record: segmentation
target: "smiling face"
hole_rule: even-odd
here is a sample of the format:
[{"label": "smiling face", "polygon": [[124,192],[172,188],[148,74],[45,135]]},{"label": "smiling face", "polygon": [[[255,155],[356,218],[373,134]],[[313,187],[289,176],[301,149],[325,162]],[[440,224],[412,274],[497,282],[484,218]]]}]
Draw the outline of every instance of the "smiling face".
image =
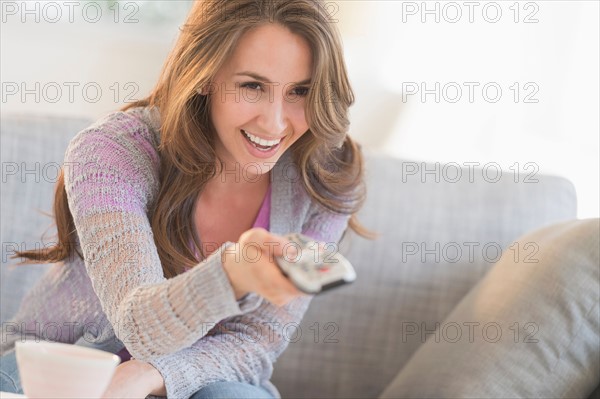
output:
[{"label": "smiling face", "polygon": [[306,95],[310,84],[312,65],[312,55],[307,41],[281,25],[268,23],[247,32],[241,37],[231,57],[216,74],[210,89],[211,101],[210,116],[217,133],[216,150],[218,155],[225,163],[227,170],[233,170],[235,163],[239,163],[239,168],[253,174],[257,171],[256,167],[245,169],[248,164],[259,165],[258,174],[266,174],[283,153],[309,129],[305,114]]}]

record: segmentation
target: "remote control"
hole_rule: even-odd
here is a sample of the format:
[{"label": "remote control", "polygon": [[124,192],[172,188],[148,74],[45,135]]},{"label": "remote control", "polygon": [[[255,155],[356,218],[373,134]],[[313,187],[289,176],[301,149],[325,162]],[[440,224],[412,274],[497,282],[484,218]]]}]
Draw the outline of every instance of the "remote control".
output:
[{"label": "remote control", "polygon": [[353,282],[356,278],[355,270],[347,259],[337,251],[328,250],[324,244],[320,243],[305,235],[298,233],[294,233],[286,236],[287,239],[297,244],[295,246],[298,251],[297,257],[288,256],[276,257],[276,261],[282,271],[295,285],[299,289],[308,294],[316,294],[335,287]]}]

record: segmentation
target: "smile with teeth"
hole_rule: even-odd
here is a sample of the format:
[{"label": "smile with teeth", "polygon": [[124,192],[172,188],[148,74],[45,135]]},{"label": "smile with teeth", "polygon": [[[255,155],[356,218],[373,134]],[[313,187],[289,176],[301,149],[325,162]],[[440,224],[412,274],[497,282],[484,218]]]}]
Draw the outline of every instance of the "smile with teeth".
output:
[{"label": "smile with teeth", "polygon": [[275,140],[265,140],[259,137],[253,135],[249,133],[242,129],[241,131],[248,141],[255,147],[260,150],[268,150],[276,146],[281,142],[282,138]]}]

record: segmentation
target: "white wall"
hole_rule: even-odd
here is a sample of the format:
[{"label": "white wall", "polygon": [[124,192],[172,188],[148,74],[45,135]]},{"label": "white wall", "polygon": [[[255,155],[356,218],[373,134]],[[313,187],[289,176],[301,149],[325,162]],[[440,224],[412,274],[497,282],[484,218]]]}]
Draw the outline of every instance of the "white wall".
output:
[{"label": "white wall", "polygon": [[[65,2],[46,1],[16,2],[2,1],[2,8],[4,12],[1,36],[1,64],[3,88],[2,112],[31,112],[62,115],[80,115],[95,118],[121,107],[128,95],[133,99],[140,99],[146,96],[154,85],[167,55],[178,33],[178,26],[184,19],[168,24],[160,24],[142,7],[131,1],[120,2],[110,10],[105,1],[88,2],[73,1],[74,5],[67,7]],[[102,18],[95,23],[96,7],[85,6],[89,3],[101,5]],[[56,8],[47,5],[62,4],[61,18],[53,22],[57,15]],[[39,94],[39,99],[33,94],[24,94],[27,89]],[[16,4],[17,12],[13,15],[14,7],[8,7],[9,3]],[[11,94],[15,84],[19,87],[17,93]],[[32,13],[24,13],[25,7]]]},{"label": "white wall", "polygon": [[[578,196],[578,217],[597,217],[599,213],[599,74],[599,3],[594,1],[474,2],[471,23],[465,2],[426,2],[424,9],[423,2],[377,1],[341,2],[351,23],[344,27],[350,67],[356,85],[360,88],[359,99],[360,110],[366,110],[369,104],[396,95],[396,119],[392,128],[381,131],[368,123],[387,118],[376,111],[360,115],[360,123],[353,132],[360,139],[400,157],[443,162],[479,162],[483,165],[494,162],[511,174],[516,162],[524,172],[548,173],[568,177],[575,185]],[[488,22],[496,18],[495,9],[501,10],[502,16],[496,23]],[[502,93],[496,103],[494,87],[501,87]],[[433,93],[422,98],[422,84]],[[440,84],[438,104],[435,97],[436,81]],[[462,97],[457,100],[456,86],[462,88]],[[472,103],[469,98],[469,84],[474,88]],[[462,11],[462,18],[453,23],[458,10]],[[514,96],[517,86],[521,97],[516,103]],[[488,83],[487,99],[481,89]],[[515,3],[520,11],[515,24]],[[535,91],[534,95],[526,102],[524,96]],[[362,93],[378,93],[361,99]],[[527,16],[538,22],[524,23]],[[429,14],[421,12],[425,9],[435,12]]]},{"label": "white wall", "polygon": [[[473,8],[469,9],[468,2],[339,1],[329,8],[343,33],[347,61],[358,100],[352,110],[352,135],[364,144],[404,158],[464,164],[468,162],[495,163],[511,174],[516,162],[524,172],[558,174],[574,182],[579,200],[579,217],[599,216],[599,108],[599,3],[595,1],[525,1],[471,2]],[[112,9],[119,8],[118,24],[114,22],[114,12],[104,8],[106,18],[91,24],[94,9],[88,7],[87,20],[82,12],[85,2],[78,2],[71,24],[64,9],[62,18],[56,23],[48,22],[56,16],[49,7],[43,15],[45,2],[39,2],[39,22],[34,22],[35,14],[22,15],[22,8],[14,16],[5,3],[23,3],[2,1],[3,17],[1,36],[2,113],[27,112],[98,117],[119,107],[127,93],[135,92],[134,97],[141,98],[151,89],[183,19],[182,3],[152,1],[153,9],[145,2],[120,2]],[[40,83],[40,102],[31,93],[21,98],[21,84],[35,90],[35,81]],[[159,23],[155,15],[169,11],[166,7],[178,9],[171,21]],[[431,93],[421,99],[421,88],[434,89],[436,81],[440,83],[439,103]],[[68,82],[77,82],[72,100],[68,95]],[[52,103],[57,85],[63,88],[62,96]],[[103,91],[97,102],[92,102],[97,86]],[[132,13],[137,22],[124,24],[125,17]],[[497,102],[493,102],[496,86],[503,90]],[[457,86],[462,89],[462,97],[455,102]],[[10,92],[17,84],[20,92],[10,96]],[[472,103],[467,84],[474,87]],[[520,96],[516,103],[514,97],[517,86]],[[485,98],[482,88],[487,84],[489,88]],[[422,15],[423,7],[434,12]],[[81,89],[89,83],[87,96]],[[535,102],[525,102],[528,93]],[[497,9],[502,13],[494,24]],[[115,92],[121,97],[115,103]]]}]

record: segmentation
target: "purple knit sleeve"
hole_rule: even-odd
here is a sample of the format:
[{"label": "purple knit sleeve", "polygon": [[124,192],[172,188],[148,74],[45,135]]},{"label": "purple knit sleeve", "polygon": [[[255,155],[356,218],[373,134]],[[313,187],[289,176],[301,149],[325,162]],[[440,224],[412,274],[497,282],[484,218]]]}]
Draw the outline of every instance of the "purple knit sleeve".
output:
[{"label": "purple knit sleeve", "polygon": [[85,260],[85,267],[102,308],[117,336],[135,358],[146,361],[190,346],[207,332],[206,325],[243,313],[221,263],[221,252],[232,243],[226,243],[205,260],[187,272],[168,280],[164,276],[148,217],[148,212],[158,191],[159,179],[159,167],[155,141],[147,126],[130,114],[121,112],[112,115],[80,133],[71,141],[65,156],[65,165],[70,165],[65,177],[65,185],[69,204]]},{"label": "purple knit sleeve", "polygon": [[[222,321],[212,330],[213,334],[206,335],[191,346],[176,353],[155,359],[150,362],[162,375],[164,379],[168,397],[179,398],[187,398],[208,384],[219,381],[238,381],[265,387],[276,397],[280,397],[278,391],[269,381],[273,371],[273,364],[289,344],[290,326],[297,326],[302,319],[313,297],[309,295],[302,295],[284,306],[278,308],[265,299],[256,310]],[[321,241],[338,243],[348,223],[348,216],[336,215],[313,206],[301,232]]]}]

